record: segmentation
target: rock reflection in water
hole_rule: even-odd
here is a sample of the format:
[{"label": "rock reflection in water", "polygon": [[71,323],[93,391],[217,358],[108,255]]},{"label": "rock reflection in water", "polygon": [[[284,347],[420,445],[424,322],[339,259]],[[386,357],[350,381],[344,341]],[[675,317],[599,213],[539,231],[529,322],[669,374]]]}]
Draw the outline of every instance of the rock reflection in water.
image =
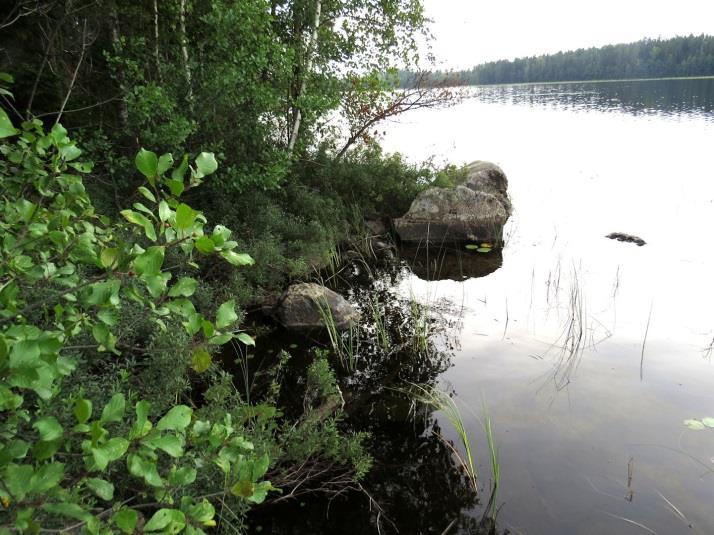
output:
[{"label": "rock reflection in water", "polygon": [[503,260],[501,249],[494,249],[486,253],[467,250],[463,244],[444,244],[440,246],[409,245],[403,244],[400,250],[400,257],[405,261],[416,276],[424,280],[450,280],[459,281],[470,278],[477,278],[487,276],[501,267]]}]

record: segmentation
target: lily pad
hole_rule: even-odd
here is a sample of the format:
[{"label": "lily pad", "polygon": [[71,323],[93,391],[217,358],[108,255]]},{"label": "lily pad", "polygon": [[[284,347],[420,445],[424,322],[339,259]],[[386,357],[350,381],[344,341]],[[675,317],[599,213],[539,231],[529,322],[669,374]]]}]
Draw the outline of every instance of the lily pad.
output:
[{"label": "lily pad", "polygon": [[485,248],[489,248],[489,249],[493,248],[493,244],[485,242],[480,244],[480,247]]},{"label": "lily pad", "polygon": [[707,417],[702,419],[701,421],[703,425],[710,428],[714,428],[714,417]]},{"label": "lily pad", "polygon": [[690,429],[695,430],[702,430],[706,427],[702,421],[694,419],[688,419],[683,421],[684,425]]},{"label": "lily pad", "polygon": [[480,247],[476,249],[477,252],[482,253],[487,253],[491,251],[492,249],[489,247]]},{"label": "lily pad", "polygon": [[464,247],[468,250],[477,250],[479,249],[479,245],[473,244],[468,244]]}]

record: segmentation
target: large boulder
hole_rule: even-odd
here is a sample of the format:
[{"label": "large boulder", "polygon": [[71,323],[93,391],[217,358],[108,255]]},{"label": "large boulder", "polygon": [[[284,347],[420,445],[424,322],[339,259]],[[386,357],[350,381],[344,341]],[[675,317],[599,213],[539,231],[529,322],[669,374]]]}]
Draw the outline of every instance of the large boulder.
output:
[{"label": "large boulder", "polygon": [[359,312],[345,299],[335,292],[323,286],[313,283],[298,283],[290,286],[282,295],[275,309],[275,315],[278,321],[286,328],[296,330],[303,330],[320,329],[325,327],[325,314],[331,315],[337,330],[344,330],[356,324],[359,320]]},{"label": "large boulder", "polygon": [[511,210],[511,204],[507,194],[508,182],[506,175],[500,167],[490,162],[482,161],[476,161],[466,166],[467,176],[463,185],[477,192],[489,193],[497,197],[510,216]]},{"label": "large boulder", "polygon": [[502,242],[503,228],[511,212],[511,205],[507,193],[507,178],[499,167],[488,162],[477,161],[467,166],[467,177],[463,183],[453,188],[431,187],[418,194],[407,213],[401,218],[395,219],[394,226],[402,241],[409,242],[486,242],[497,244]]}]

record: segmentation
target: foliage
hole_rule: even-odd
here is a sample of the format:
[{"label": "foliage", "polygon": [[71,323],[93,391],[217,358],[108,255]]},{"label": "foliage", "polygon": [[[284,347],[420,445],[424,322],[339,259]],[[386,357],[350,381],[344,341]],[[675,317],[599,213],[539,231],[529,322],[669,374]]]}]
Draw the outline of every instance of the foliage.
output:
[{"label": "foliage", "polygon": [[[465,71],[451,72],[438,71],[430,73],[429,84],[448,83],[454,85],[464,85],[566,81],[601,80],[643,78],[701,76],[714,75],[714,36],[704,35],[696,36],[690,35],[663,39],[645,39],[631,43],[604,46],[532,57],[527,57],[486,63]],[[412,84],[409,72],[401,72],[400,77],[402,85],[408,86]]]},{"label": "foliage", "polygon": [[[158,418],[150,418],[151,403],[117,392],[101,405],[77,391],[66,399],[56,399],[77,368],[91,366],[86,349],[121,356],[126,346],[115,330],[123,310],[134,303],[148,311],[145,319],[163,328],[175,321],[190,339],[193,357],[209,358],[206,349],[236,338],[245,343],[253,343],[249,336],[235,330],[236,314],[232,300],[222,304],[211,319],[196,311],[190,299],[199,284],[193,277],[174,277],[164,259],[170,251],[179,250],[185,266],[196,267],[196,258],[213,254],[236,266],[249,265],[253,259],[236,251],[228,229],[217,225],[210,233],[204,231],[205,217],[180,200],[180,195],[218,168],[213,154],[201,152],[191,164],[187,155],[175,166],[171,155],[140,150],[135,165],[147,180],[140,190],[145,200],[122,212],[126,223],[113,223],[95,213],[83,187],[81,175],[90,171],[92,165],[79,159],[81,151],[58,123],[46,134],[39,120],[24,122],[19,132],[8,126],[2,133],[0,176],[2,251],[0,269],[0,409],[4,415],[0,430],[0,497],[4,506],[1,524],[33,532],[41,526],[63,527],[69,521],[79,521],[91,534],[110,528],[129,533],[135,530],[142,504],[121,505],[128,495],[151,496],[158,504],[143,530],[201,533],[204,526],[215,525],[214,508],[206,498],[190,490],[199,473],[218,469],[222,474],[220,491],[254,503],[262,502],[273,486],[262,480],[270,464],[269,456],[256,450],[232,423],[230,413],[213,422],[196,418],[191,406],[175,404]],[[113,481],[132,478],[131,488],[117,489]],[[73,343],[91,334],[89,347]]]}]

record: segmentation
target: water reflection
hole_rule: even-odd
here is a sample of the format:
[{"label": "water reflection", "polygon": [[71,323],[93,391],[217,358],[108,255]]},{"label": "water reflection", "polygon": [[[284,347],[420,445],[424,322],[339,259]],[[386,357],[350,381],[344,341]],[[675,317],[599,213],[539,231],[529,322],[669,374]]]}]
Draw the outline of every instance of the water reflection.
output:
[{"label": "water reflection", "polygon": [[[495,527],[490,519],[484,517],[482,497],[477,495],[451,447],[443,438],[448,421],[432,408],[417,402],[407,392],[410,385],[434,386],[451,365],[459,343],[452,335],[458,331],[458,309],[448,301],[423,303],[400,294],[400,283],[413,276],[401,263],[379,270],[354,270],[336,285],[360,311],[363,319],[357,331],[343,334],[357,340],[353,370],[346,370],[335,364],[343,386],[347,415],[342,425],[351,430],[369,433],[369,449],[374,459],[374,466],[359,489],[326,498],[317,493],[308,499],[271,506],[251,518],[252,526],[274,534],[348,533],[353,534],[432,534],[453,533],[495,535]],[[290,344],[295,355],[291,365],[304,369],[311,357],[311,346],[330,344],[314,332],[306,339],[278,328],[257,343],[265,350],[273,351]],[[281,396],[290,415],[290,399],[301,399],[301,383],[291,379],[301,374],[289,374]]]},{"label": "water reflection", "polygon": [[618,113],[624,112],[632,115],[701,116],[710,121],[714,120],[714,79],[699,79],[697,80],[652,80],[616,82],[512,85],[500,86],[482,86],[472,90],[474,98],[489,103],[540,106],[581,111],[595,110]]},{"label": "water reflection", "polygon": [[465,279],[485,277],[500,268],[503,262],[502,249],[494,249],[486,253],[467,250],[463,245],[456,245],[444,244],[440,246],[431,246],[403,244],[400,250],[400,257],[404,260],[415,275],[424,280],[446,280],[461,281]]}]

